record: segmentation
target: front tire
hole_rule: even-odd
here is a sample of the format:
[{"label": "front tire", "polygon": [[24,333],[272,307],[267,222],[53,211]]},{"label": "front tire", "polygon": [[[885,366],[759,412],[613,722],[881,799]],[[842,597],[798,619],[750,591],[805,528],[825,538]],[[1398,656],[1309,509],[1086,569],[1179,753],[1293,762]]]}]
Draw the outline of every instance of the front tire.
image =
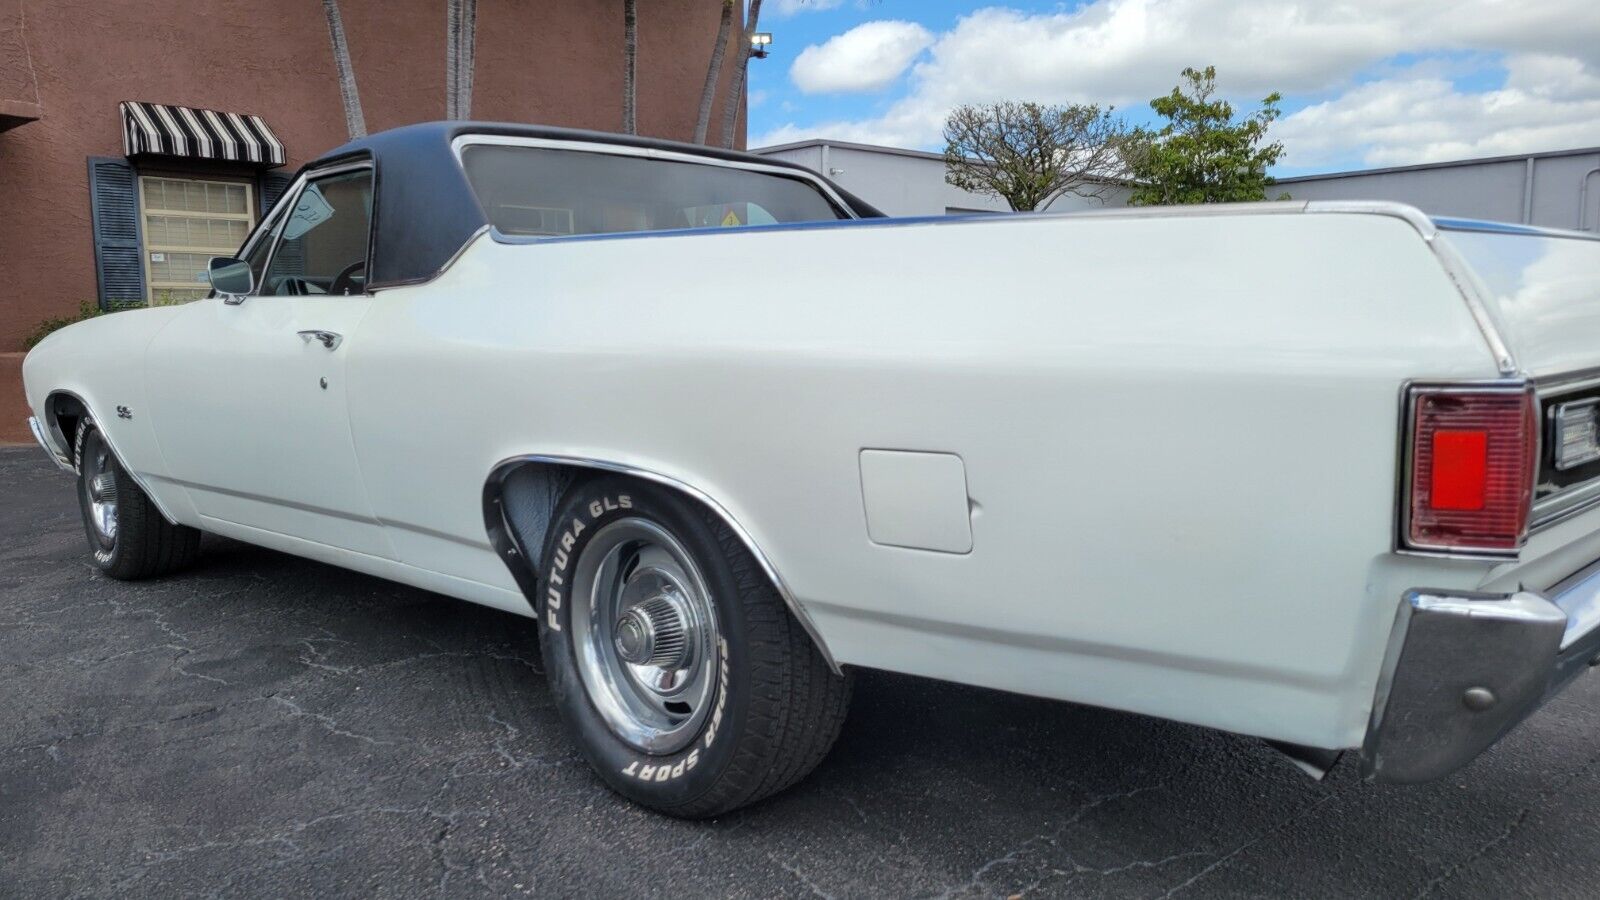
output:
[{"label": "front tire", "polygon": [[570,487],[556,510],[542,556],[541,643],[554,699],[591,765],[612,788],[635,802],[674,816],[696,819],[718,815],[763,799],[796,783],[818,764],[837,737],[848,707],[850,680],[833,673],[740,539],[713,513],[669,490],[624,478],[604,477]]},{"label": "front tire", "polygon": [[85,418],[79,426],[75,446],[80,506],[93,559],[97,567],[109,577],[121,580],[136,580],[164,575],[187,566],[197,556],[201,533],[196,529],[170,523],[122,466],[93,420]]}]

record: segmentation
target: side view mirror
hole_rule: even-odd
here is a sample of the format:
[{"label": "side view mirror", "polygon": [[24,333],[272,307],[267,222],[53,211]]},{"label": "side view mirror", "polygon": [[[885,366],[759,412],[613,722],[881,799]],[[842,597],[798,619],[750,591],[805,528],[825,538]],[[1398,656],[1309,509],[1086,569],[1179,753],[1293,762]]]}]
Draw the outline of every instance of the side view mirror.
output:
[{"label": "side view mirror", "polygon": [[208,265],[208,277],[213,288],[224,300],[228,305],[236,305],[242,302],[254,287],[252,270],[247,262],[238,259],[223,257],[211,258]]}]

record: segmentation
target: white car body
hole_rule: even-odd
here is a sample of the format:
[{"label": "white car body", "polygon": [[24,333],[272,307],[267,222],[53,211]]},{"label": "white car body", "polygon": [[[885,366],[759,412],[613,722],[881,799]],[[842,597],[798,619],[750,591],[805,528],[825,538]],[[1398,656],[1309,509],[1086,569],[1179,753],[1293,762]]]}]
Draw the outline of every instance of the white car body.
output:
[{"label": "white car body", "polygon": [[[1133,711],[1319,749],[1354,749],[1369,741],[1404,622],[1407,592],[1545,592],[1600,558],[1600,511],[1585,509],[1532,532],[1518,552],[1498,559],[1396,552],[1404,392],[1410,382],[1531,382],[1539,391],[1600,366],[1600,244],[1574,237],[1450,230],[1403,206],[1284,202],[1171,210],[754,227],[522,241],[481,229],[432,280],[346,296],[218,298],[100,317],[52,335],[25,360],[26,391],[47,448],[70,464],[70,445],[53,423],[52,397],[76,397],[104,429],[118,456],[171,521],[528,616],[537,608],[485,525],[485,488],[507,460],[527,459],[632,472],[685,490],[734,524],[831,661]],[[1499,293],[1481,268],[1490,238],[1519,241],[1547,267],[1569,266],[1523,295]],[[343,336],[334,351],[296,335],[310,329]]]}]

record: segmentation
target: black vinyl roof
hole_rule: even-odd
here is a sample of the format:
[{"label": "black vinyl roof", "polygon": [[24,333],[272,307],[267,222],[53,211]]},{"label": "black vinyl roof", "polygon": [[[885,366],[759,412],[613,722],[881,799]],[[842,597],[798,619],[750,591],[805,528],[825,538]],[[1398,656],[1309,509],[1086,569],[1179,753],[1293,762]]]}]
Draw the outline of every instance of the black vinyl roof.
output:
[{"label": "black vinyl roof", "polygon": [[[461,135],[497,135],[641,147],[796,170],[812,178],[821,177],[803,166],[736,151],[642,137],[572,129],[502,123],[447,121],[410,125],[374,134],[343,145],[307,164],[302,171],[346,160],[370,158],[375,166],[375,196],[371,262],[367,283],[369,288],[391,287],[430,280],[488,221],[452,151],[452,142]],[[881,212],[830,182],[831,186],[859,218],[883,217]]]}]

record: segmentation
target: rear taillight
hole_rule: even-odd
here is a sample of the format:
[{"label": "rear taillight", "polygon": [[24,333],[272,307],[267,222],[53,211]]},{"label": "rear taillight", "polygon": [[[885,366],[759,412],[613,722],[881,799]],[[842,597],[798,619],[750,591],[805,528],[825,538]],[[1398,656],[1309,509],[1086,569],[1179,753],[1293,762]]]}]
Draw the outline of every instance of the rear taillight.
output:
[{"label": "rear taillight", "polygon": [[1475,388],[1432,387],[1411,389],[1410,396],[1409,491],[1405,501],[1404,539],[1408,549],[1502,553],[1519,549],[1526,533],[1536,468],[1538,432],[1535,399],[1531,388]]}]

